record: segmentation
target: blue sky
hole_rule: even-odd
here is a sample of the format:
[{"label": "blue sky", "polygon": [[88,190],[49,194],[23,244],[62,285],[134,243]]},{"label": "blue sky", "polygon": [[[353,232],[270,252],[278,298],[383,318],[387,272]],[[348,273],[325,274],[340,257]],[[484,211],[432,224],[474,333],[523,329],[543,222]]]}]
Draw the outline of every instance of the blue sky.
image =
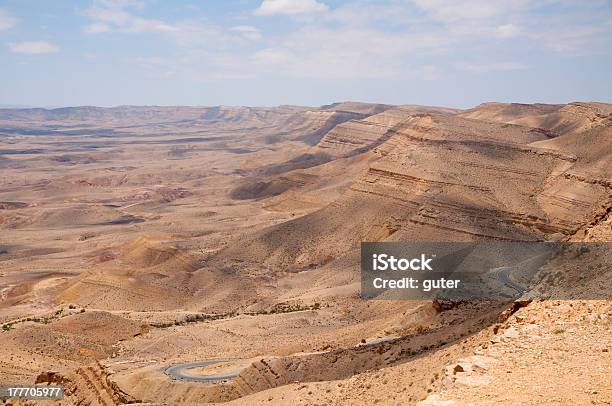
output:
[{"label": "blue sky", "polygon": [[84,0],[78,1],[0,0],[0,105],[64,106],[85,105],[277,105],[281,104],[318,105],[345,100],[356,100],[397,104],[408,103],[468,107],[488,101],[537,102],[559,103],[580,100],[612,102],[612,0],[603,0],[257,0]]}]

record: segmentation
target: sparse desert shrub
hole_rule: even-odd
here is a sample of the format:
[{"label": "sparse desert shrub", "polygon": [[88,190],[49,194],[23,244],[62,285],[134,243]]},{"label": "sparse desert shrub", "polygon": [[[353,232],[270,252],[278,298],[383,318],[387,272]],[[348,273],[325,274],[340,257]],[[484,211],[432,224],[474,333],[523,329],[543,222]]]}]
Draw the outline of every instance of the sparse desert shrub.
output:
[{"label": "sparse desert shrub", "polygon": [[419,334],[423,333],[428,329],[423,325],[419,324],[414,327],[416,333]]},{"label": "sparse desert shrub", "polygon": [[202,314],[191,314],[193,315],[188,315],[185,317],[185,321],[186,323],[190,323],[201,322],[206,320],[206,315]]},{"label": "sparse desert shrub", "polygon": [[[293,305],[278,305],[269,310],[267,314],[290,313],[291,312],[311,310],[317,310],[321,308],[320,303],[316,303],[312,305],[291,304]],[[266,314],[264,310],[259,312],[259,314]]]}]

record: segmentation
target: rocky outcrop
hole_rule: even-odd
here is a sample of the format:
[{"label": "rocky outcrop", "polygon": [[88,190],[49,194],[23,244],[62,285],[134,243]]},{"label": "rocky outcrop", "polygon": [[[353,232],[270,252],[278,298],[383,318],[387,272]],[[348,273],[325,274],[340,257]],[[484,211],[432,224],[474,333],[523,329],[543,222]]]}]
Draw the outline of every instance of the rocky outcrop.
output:
[{"label": "rocky outcrop", "polygon": [[415,115],[424,114],[434,114],[447,115],[455,112],[455,110],[443,108],[422,106],[415,106],[407,105],[390,108],[378,114],[375,114],[361,120],[352,120],[337,126],[323,137],[316,148],[334,157],[340,157],[352,155],[370,150],[388,140],[393,134],[392,130],[397,126]]},{"label": "rocky outcrop", "polygon": [[73,404],[87,406],[114,406],[129,403],[134,403],[138,401],[124,392],[113,382],[109,378],[109,373],[98,363],[94,363],[89,365],[81,367],[72,373],[64,374],[52,371],[41,373],[36,379],[35,384],[61,385],[64,389],[65,397]]},{"label": "rocky outcrop", "polygon": [[[418,114],[383,122],[382,117],[396,114],[394,108],[364,120],[353,120],[338,126],[324,137],[316,148],[327,151],[330,157],[366,152],[375,158],[364,175],[357,179],[340,198],[323,209],[292,221],[270,227],[243,241],[248,247],[251,257],[245,260],[262,261],[277,269],[301,268],[320,263],[326,257],[338,258],[352,249],[357,249],[360,241],[399,240],[459,241],[485,239],[516,240],[542,240],[566,238],[589,223],[609,198],[609,185],[600,168],[596,176],[575,172],[573,168],[584,163],[585,153],[578,148],[561,147],[549,148],[546,143],[563,139],[548,140],[546,135],[527,127],[444,115]],[[225,254],[241,254],[230,249]],[[603,167],[596,161],[596,168]]]},{"label": "rocky outcrop", "polygon": [[352,120],[336,127],[324,136],[316,147],[319,150],[331,156],[336,157],[348,156],[348,155],[365,151],[372,145],[385,135],[389,128],[387,125],[361,120],[362,121]]},{"label": "rocky outcrop", "polygon": [[463,117],[483,120],[516,124],[543,129],[551,137],[572,133],[582,132],[596,127],[609,126],[612,112],[609,105],[594,103],[575,102],[564,105],[554,105],[538,104],[530,105],[520,104],[486,103],[460,114]]}]

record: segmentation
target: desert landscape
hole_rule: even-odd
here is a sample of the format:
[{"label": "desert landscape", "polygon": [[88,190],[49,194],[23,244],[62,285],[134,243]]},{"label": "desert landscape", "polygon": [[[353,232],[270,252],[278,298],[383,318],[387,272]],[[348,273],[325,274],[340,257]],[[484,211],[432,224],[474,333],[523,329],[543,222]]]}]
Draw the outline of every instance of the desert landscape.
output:
[{"label": "desert landscape", "polygon": [[111,405],[128,404],[174,405],[178,404],[407,405],[601,405],[612,404],[612,309],[609,280],[612,275],[612,256],[605,246],[568,253],[567,258],[545,265],[536,284],[515,300],[435,301],[367,300],[360,296],[360,242],[501,241],[612,242],[612,105],[603,103],[533,104],[487,103],[463,110],[443,107],[342,102],[318,107],[165,107],[143,106],[0,109],[0,384],[56,384],[65,387],[65,398],[59,401],[6,401],[10,404]]}]

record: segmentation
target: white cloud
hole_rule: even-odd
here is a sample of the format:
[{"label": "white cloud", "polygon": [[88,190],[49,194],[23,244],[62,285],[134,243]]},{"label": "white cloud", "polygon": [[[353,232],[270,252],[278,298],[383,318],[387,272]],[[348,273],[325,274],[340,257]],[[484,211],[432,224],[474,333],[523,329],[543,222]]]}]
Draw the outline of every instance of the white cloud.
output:
[{"label": "white cloud", "polygon": [[102,33],[110,31],[111,29],[109,25],[101,23],[94,23],[85,27],[85,32],[93,34],[98,33]]},{"label": "white cloud", "polygon": [[45,41],[27,41],[25,42],[13,43],[9,44],[9,48],[11,52],[15,53],[28,54],[43,54],[54,53],[59,52],[59,47],[55,45]]},{"label": "white cloud", "polygon": [[531,34],[530,38],[543,44],[555,52],[568,56],[578,56],[604,54],[612,54],[612,20],[606,24],[598,26],[583,26],[574,24],[570,25],[566,24],[552,27],[547,27],[540,31]]},{"label": "white cloud", "polygon": [[413,9],[404,3],[396,1],[390,3],[381,1],[364,3],[359,1],[351,1],[329,11],[324,17],[328,20],[332,22],[345,25],[362,26],[370,26],[377,23],[381,23],[388,26],[391,25],[407,27],[419,23],[419,18],[415,14]]},{"label": "white cloud", "polygon": [[419,57],[434,52],[449,45],[453,38],[432,33],[427,34],[399,32],[386,32],[369,27],[346,27],[328,28],[316,25],[305,27],[282,38],[273,45],[255,53],[253,57],[254,64],[264,71],[273,71],[283,76],[334,79],[348,79],[361,78],[384,79],[412,78],[429,79],[439,73],[430,66],[424,68],[417,61]]},{"label": "white cloud", "polygon": [[14,17],[7,11],[3,9],[0,9],[0,30],[6,30],[11,28],[15,26],[18,20]]},{"label": "white cloud", "polygon": [[[205,25],[198,21],[182,21],[175,24],[175,30],[165,33],[167,37],[172,40],[181,48],[190,52],[194,50],[202,50],[209,51],[223,49],[231,49],[235,42],[245,42],[241,37],[229,35],[227,31],[212,25]],[[232,48],[237,52],[239,48]]]},{"label": "white cloud", "polygon": [[520,28],[512,24],[505,24],[497,27],[497,34],[499,37],[506,38],[510,38],[520,36],[521,32]]},{"label": "white cloud", "polygon": [[142,2],[134,0],[94,0],[93,5],[84,13],[93,21],[85,28],[85,32],[94,34],[112,31],[137,32],[170,32],[178,30],[175,26],[156,19],[149,19],[138,16],[134,14],[134,10],[141,10],[144,6]]},{"label": "white cloud", "polygon": [[[265,40],[253,14],[242,15],[240,19],[217,21],[213,19],[202,20],[192,13],[189,19],[163,21],[145,17],[146,2],[130,0],[94,0],[86,14],[90,19],[89,32],[133,32],[158,33],[174,44],[175,56],[160,60],[139,61],[137,65],[146,75],[189,77],[195,80],[211,80],[217,78],[261,78],[271,73],[292,78],[344,79],[403,79],[430,80],[442,77],[450,68],[473,73],[527,69],[523,63],[535,64],[513,46],[505,56],[513,62],[496,62],[502,38],[512,39],[514,46],[529,40],[534,48],[540,46],[562,53],[577,49],[593,50],[593,42],[603,49],[609,42],[610,26],[585,29],[578,24],[567,30],[568,22],[575,18],[564,13],[557,14],[558,22],[549,18],[543,23],[538,18],[538,10],[527,0],[467,0],[460,2],[453,0],[358,0],[339,4],[331,9],[321,0],[262,0],[254,15],[291,15],[287,25],[266,33]],[[470,54],[482,55],[478,63],[451,63]],[[575,0],[541,0],[545,2],[571,1]],[[234,26],[227,21],[241,21]],[[510,39],[502,43],[507,47]]]},{"label": "white cloud", "polygon": [[258,40],[262,38],[262,36],[261,32],[258,28],[251,26],[246,25],[242,25],[240,26],[236,26],[231,28],[230,31],[235,32],[240,34],[245,38],[246,38],[250,40]]},{"label": "white cloud", "polygon": [[447,22],[454,22],[462,20],[477,19],[485,19],[504,14],[514,10],[519,10],[529,5],[529,0],[465,0],[461,1],[451,0],[412,0],[415,5],[431,17],[437,20]]},{"label": "white cloud", "polygon": [[327,5],[316,0],[263,0],[259,8],[255,12],[256,15],[267,16],[283,14],[286,15],[290,15],[311,14],[323,12],[329,9]]},{"label": "white cloud", "polygon": [[134,18],[132,21],[132,27],[128,30],[136,32],[152,31],[159,32],[172,32],[178,30],[175,26],[167,24],[161,21],[152,19]]},{"label": "white cloud", "polygon": [[454,65],[457,69],[474,73],[485,73],[495,71],[506,71],[526,69],[528,67],[523,64],[515,62],[501,62],[497,63],[476,64],[472,63],[458,63]]}]

